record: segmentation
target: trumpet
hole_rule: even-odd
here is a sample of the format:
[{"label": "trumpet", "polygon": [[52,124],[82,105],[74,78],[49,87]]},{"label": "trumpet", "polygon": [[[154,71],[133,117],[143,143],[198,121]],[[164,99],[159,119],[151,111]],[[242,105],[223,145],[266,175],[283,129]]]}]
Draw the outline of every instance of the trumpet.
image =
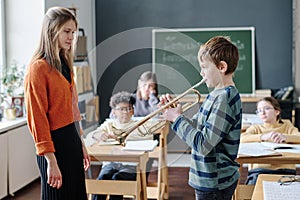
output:
[{"label": "trumpet", "polygon": [[[182,105],[182,112],[186,111],[195,105],[200,102],[200,100],[201,96],[199,91],[195,89],[195,88],[199,86],[205,82],[205,79],[202,79],[202,80],[187,90],[170,101],[169,102],[158,109],[152,112],[140,120],[136,122],[125,130],[119,130],[118,136],[117,137],[117,141],[121,143],[120,144],[124,145],[125,140],[128,135],[133,131],[138,128],[146,122],[160,113],[165,109],[169,107],[174,107],[175,102],[176,103],[185,96],[189,93],[193,92],[197,95],[197,99],[193,102],[189,102]],[[165,125],[165,121],[159,121],[151,127],[146,131],[152,133],[159,129]]]}]

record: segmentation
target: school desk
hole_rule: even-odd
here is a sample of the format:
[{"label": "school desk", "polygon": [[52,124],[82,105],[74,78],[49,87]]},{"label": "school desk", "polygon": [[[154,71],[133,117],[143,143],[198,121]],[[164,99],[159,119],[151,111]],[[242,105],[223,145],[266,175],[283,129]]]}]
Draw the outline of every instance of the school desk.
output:
[{"label": "school desk", "polygon": [[[244,164],[255,164],[253,163],[262,164],[300,164],[300,153],[299,153],[280,152],[281,154],[282,155],[270,156],[253,157],[251,156],[239,155],[237,159],[236,159],[239,164],[241,165],[240,169],[240,173],[242,173],[243,165]],[[241,197],[246,198],[247,194],[252,195],[251,193],[252,193],[254,186],[252,185],[241,185],[239,184],[236,190],[234,197],[235,200],[241,199]]]},{"label": "school desk", "polygon": [[137,200],[147,200],[146,169],[146,164],[148,160],[148,153],[143,151],[123,151],[122,146],[118,145],[103,146],[99,145],[95,145],[87,148],[88,153],[90,156],[92,161],[108,161],[112,162],[116,161],[123,162],[134,162],[138,164],[136,169],[137,174],[136,181],[126,181],[102,180],[86,179],[86,186],[88,194],[105,194],[132,195],[136,196]]},{"label": "school desk", "polygon": [[282,175],[276,175],[264,174],[260,174],[258,177],[257,182],[254,188],[253,194],[251,200],[264,200],[263,187],[263,181],[272,181],[276,182],[280,179]]},{"label": "school desk", "polygon": [[[137,178],[141,179],[134,183],[137,188],[140,186],[142,197],[141,199],[168,199],[169,194],[168,181],[167,155],[167,135],[169,132],[169,123],[165,122],[162,122],[162,127],[157,130],[156,129],[154,134],[159,134],[159,146],[154,149],[155,150],[150,152],[130,151],[125,152],[121,150],[122,146],[118,145],[110,145],[106,146],[102,145],[93,145],[87,148],[88,152],[91,157],[92,161],[113,161],[138,162],[139,164],[138,174],[140,174]],[[157,170],[157,181],[152,183],[150,182],[146,185],[145,167],[148,160],[148,158],[152,158],[157,159],[158,163]],[[111,193],[112,195],[114,191],[109,192],[109,187],[105,186],[105,188],[101,189],[101,193],[104,194]],[[115,184],[115,182],[109,181],[102,181],[106,185]],[[118,187],[115,186],[111,188],[119,188],[122,186]],[[124,184],[124,188],[129,185]],[[90,178],[88,181],[92,181]]]}]

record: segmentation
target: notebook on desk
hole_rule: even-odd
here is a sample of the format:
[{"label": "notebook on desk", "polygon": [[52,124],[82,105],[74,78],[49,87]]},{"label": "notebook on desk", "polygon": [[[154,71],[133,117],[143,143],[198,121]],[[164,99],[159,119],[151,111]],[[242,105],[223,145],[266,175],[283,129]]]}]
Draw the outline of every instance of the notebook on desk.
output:
[{"label": "notebook on desk", "polygon": [[239,157],[254,157],[271,156],[279,156],[283,155],[281,153],[276,151],[269,147],[264,146],[262,143],[258,142],[255,142],[251,143],[240,143],[238,154]]}]

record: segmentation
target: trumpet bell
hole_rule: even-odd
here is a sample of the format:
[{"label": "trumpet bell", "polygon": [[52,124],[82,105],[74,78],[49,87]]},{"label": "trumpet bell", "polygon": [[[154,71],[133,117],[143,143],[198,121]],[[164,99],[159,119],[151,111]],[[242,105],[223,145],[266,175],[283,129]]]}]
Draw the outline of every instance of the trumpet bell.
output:
[{"label": "trumpet bell", "polygon": [[[122,132],[120,134],[117,138],[120,143],[124,145],[125,140],[128,135],[134,130],[141,126],[146,122],[155,117],[159,114],[164,110],[179,102],[179,100],[186,96],[188,94],[192,92],[196,94],[196,98],[194,102],[189,102],[182,105],[182,111],[185,112],[197,104],[200,103],[201,96],[199,91],[194,88],[197,87],[206,81],[204,80],[201,81],[180,95],[175,98],[171,101],[164,105],[162,107],[151,113],[135,123],[130,127]],[[158,120],[157,119],[157,123],[153,124],[146,132],[151,133],[153,133],[164,126],[166,123],[165,119],[163,122]]]}]

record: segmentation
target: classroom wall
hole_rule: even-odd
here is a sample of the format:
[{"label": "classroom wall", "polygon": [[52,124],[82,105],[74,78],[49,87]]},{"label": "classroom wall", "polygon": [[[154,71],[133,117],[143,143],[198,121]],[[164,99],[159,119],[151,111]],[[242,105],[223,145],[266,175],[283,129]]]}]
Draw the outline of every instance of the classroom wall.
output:
[{"label": "classroom wall", "polygon": [[[119,90],[125,89],[133,92],[137,78],[142,70],[151,69],[151,31],[153,27],[168,28],[192,28],[215,27],[231,27],[254,26],[256,29],[256,38],[255,42],[256,48],[256,89],[263,89],[269,88],[274,89],[287,86],[293,84],[292,25],[292,21],[293,9],[292,0],[255,0],[249,1],[229,0],[225,1],[221,0],[192,0],[188,1],[174,0],[152,0],[151,4],[145,0],[103,0],[95,2],[95,13],[97,54],[97,93],[101,96],[100,107],[102,120],[107,117],[109,112],[108,103],[110,95]],[[126,79],[123,77],[130,77]]]},{"label": "classroom wall", "polygon": [[35,49],[38,42],[41,28],[42,20],[44,13],[44,2],[40,0],[30,0],[24,1],[14,0],[5,1],[6,23],[6,57],[6,61],[7,65],[11,64],[13,60],[17,61],[21,65],[27,65]]}]

